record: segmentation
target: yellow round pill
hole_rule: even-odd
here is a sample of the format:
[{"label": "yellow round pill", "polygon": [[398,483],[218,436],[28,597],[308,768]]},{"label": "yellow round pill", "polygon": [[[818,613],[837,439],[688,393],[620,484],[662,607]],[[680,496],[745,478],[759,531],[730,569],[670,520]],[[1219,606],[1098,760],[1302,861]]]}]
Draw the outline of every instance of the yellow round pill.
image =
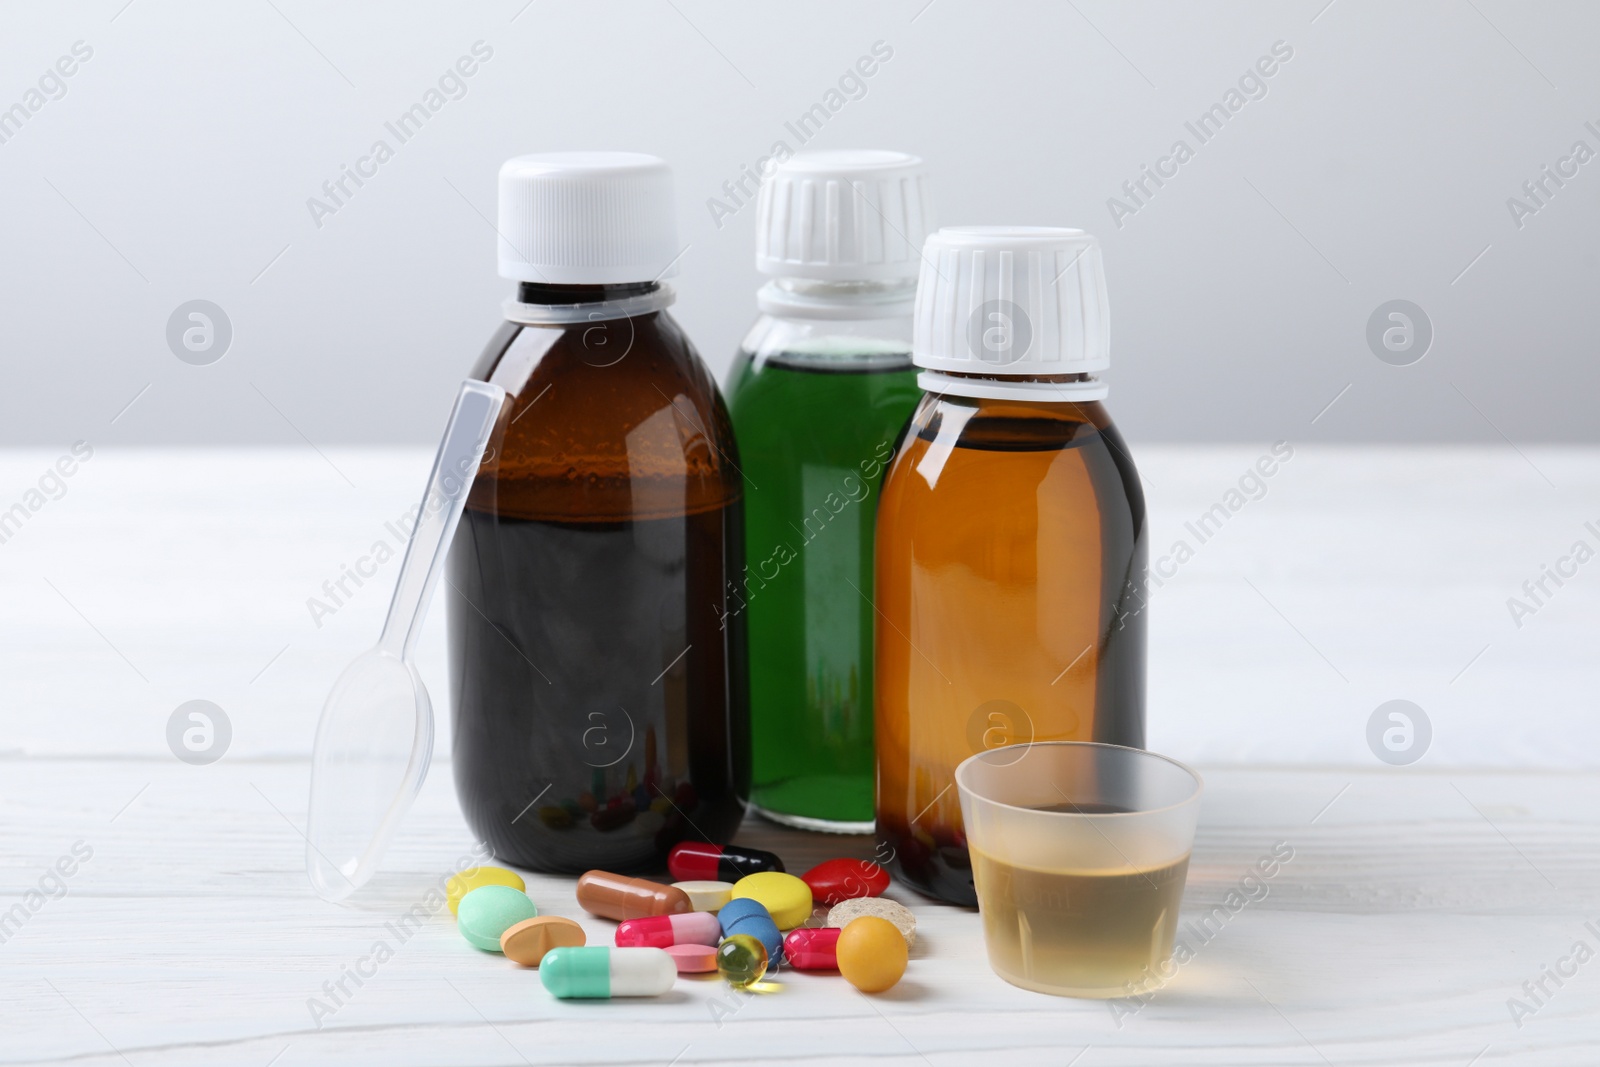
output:
[{"label": "yellow round pill", "polygon": [[501,867],[485,866],[464,869],[451,877],[446,883],[447,903],[452,914],[456,914],[462,897],[474,889],[490,885],[507,886],[520,891],[526,891],[525,881],[513,871]]},{"label": "yellow round pill", "polygon": [[875,916],[863,916],[850,921],[840,934],[836,947],[836,958],[839,971],[852,985],[866,993],[878,993],[892,988],[904,974],[908,960],[908,947],[900,931],[888,920]]},{"label": "yellow round pill", "polygon": [[674,887],[680,889],[689,897],[694,910],[698,912],[716,912],[731,899],[734,884],[718,880],[691,880],[671,883]]},{"label": "yellow round pill", "polygon": [[733,899],[746,898],[753,899],[765,907],[780,930],[790,930],[803,924],[811,915],[813,904],[812,890],[802,879],[786,873],[769,871],[747,875],[735,883],[731,895]]}]

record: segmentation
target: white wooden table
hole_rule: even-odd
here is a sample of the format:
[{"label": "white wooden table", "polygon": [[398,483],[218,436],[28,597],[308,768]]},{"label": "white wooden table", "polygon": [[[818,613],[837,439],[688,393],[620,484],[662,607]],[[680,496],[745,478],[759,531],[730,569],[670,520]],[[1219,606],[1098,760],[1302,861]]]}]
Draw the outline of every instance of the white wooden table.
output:
[{"label": "white wooden table", "polygon": [[[104,447],[0,545],[0,679],[0,1064],[434,1064],[783,1062],[1137,1064],[1592,1064],[1600,1060],[1600,724],[1594,713],[1600,562],[1583,565],[1517,629],[1504,602],[1572,546],[1600,516],[1600,450],[1347,450],[1305,445],[1155,593],[1151,657],[1151,746],[1199,764],[1208,787],[1185,903],[1185,924],[1200,924],[1280,841],[1295,855],[1242,906],[1189,937],[1195,958],[1146,1003],[1069,1001],[1015,990],[989,973],[975,914],[891,890],[919,916],[919,940],[904,982],[870,999],[833,977],[785,974],[781,991],[745,998],[696,980],[653,1002],[556,1003],[530,973],[467,947],[444,912],[402,943],[391,927],[471,844],[443,757],[371,892],[345,909],[314,899],[304,882],[302,837],[312,723],[329,682],[378,629],[394,565],[317,628],[305,601],[376,541],[419,491],[429,457],[418,450],[123,453]],[[1159,557],[1267,448],[1139,449],[1152,506],[1152,543]],[[1393,697],[1416,701],[1431,718],[1430,750],[1412,767],[1388,767],[1366,748],[1371,711]],[[171,711],[195,697],[219,703],[234,729],[227,755],[207,767],[178,762],[164,740]],[[867,842],[794,833],[751,822],[742,839],[783,853],[794,870],[835,854],[868,854]],[[19,499],[64,450],[0,454],[0,510]],[[529,878],[541,910],[580,919],[598,942],[611,926],[580,914],[567,879]],[[433,618],[422,648],[424,674],[444,715],[441,618]],[[315,1022],[309,1002],[342,980],[350,992]],[[1544,968],[1576,970],[1558,986]],[[380,941],[393,957],[367,965]]]}]

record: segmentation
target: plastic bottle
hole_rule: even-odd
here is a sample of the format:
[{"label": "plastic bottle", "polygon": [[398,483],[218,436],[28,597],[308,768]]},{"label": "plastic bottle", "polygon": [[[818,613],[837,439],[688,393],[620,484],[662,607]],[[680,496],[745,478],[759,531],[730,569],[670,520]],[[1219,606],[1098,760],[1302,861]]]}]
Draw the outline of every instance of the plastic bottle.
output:
[{"label": "plastic bottle", "polygon": [[913,356],[925,391],[885,481],[877,528],[877,825],[881,850],[910,884],[957,904],[976,904],[953,770],[973,752],[1033,740],[1087,740],[1139,747],[1144,741],[1146,518],[1139,479],[1125,445],[1100,402],[1108,390],[1097,376],[1108,367],[1108,323],[1101,254],[1094,237],[1069,228],[944,228],[927,241],[918,292]]},{"label": "plastic bottle", "polygon": [[729,405],[740,442],[746,485],[747,575],[739,590],[749,616],[754,806],[777,822],[813,829],[869,833],[873,816],[872,671],[872,562],[874,517],[883,470],[919,395],[910,358],[911,319],[920,244],[928,229],[922,160],[902,153],[876,150],[798,153],[767,178],[761,191],[757,266],[773,278],[757,294],[761,313],[742,345],[728,385]]},{"label": "plastic bottle", "polygon": [[457,534],[450,562],[449,617],[456,785],[468,823],[500,859],[541,872],[660,870],[670,846],[687,837],[727,842],[742,819],[749,781],[745,618],[729,606],[727,592],[743,572],[742,489],[731,426],[716,384],[668,312],[677,245],[671,173],[661,159],[608,152],[523,156],[506,163],[499,177],[499,272],[520,286],[473,376],[501,385],[509,394]]}]

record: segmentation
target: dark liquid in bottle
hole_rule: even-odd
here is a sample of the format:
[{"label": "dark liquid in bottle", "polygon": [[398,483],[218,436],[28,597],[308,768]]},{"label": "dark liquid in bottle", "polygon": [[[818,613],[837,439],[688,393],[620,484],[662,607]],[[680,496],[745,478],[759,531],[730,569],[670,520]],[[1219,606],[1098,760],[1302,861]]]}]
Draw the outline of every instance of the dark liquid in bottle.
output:
[{"label": "dark liquid in bottle", "polygon": [[729,583],[743,571],[742,503],[728,418],[709,376],[670,320],[656,315],[562,329],[509,326],[492,347],[480,375],[502,366],[511,398],[466,509],[450,557],[450,626],[457,789],[468,822],[502,860],[535,870],[574,873],[597,867],[622,872],[660,869],[672,844],[687,838],[727,842],[742,819],[750,774],[743,618],[728,602]]}]

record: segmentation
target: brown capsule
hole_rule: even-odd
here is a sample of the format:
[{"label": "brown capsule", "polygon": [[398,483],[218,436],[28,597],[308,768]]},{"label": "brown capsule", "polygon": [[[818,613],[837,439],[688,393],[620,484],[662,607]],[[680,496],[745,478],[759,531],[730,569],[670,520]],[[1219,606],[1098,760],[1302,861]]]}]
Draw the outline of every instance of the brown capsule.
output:
[{"label": "brown capsule", "polygon": [[694,907],[688,895],[676,887],[598,870],[591,870],[580,877],[576,889],[577,902],[591,914],[619,921],[650,916],[690,913]]}]

